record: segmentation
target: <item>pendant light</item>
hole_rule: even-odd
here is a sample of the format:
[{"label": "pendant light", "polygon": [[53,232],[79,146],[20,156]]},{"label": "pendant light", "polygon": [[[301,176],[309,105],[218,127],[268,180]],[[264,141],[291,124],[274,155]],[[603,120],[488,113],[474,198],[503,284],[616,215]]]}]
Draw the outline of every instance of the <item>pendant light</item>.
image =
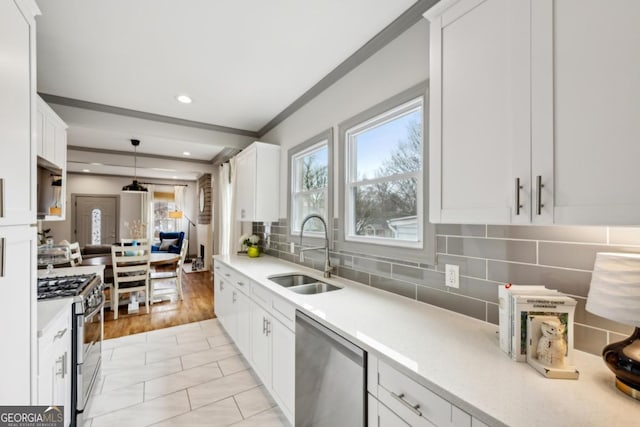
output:
[{"label": "pendant light", "polygon": [[147,188],[141,185],[137,180],[137,147],[140,143],[140,140],[136,139],[131,139],[131,143],[134,148],[134,178],[132,184],[126,185],[122,188],[122,192],[133,193],[147,193]]}]

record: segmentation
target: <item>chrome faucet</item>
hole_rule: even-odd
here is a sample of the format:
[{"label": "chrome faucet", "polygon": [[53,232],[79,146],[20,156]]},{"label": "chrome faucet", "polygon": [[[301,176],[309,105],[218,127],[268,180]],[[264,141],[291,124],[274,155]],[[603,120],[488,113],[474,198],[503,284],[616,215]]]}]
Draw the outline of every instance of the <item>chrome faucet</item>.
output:
[{"label": "chrome faucet", "polygon": [[[320,216],[316,214],[311,214],[303,219],[301,227],[300,238],[300,249],[299,258],[301,263],[304,262],[304,251],[310,250],[323,249],[325,250],[325,254],[324,277],[330,279],[331,275],[332,268],[330,264],[329,253],[329,245],[327,225],[324,219]],[[303,235],[304,231],[304,227],[307,221],[314,218],[320,220],[324,228],[325,240],[325,247],[320,247],[322,246],[317,247],[303,248],[302,245]]]}]

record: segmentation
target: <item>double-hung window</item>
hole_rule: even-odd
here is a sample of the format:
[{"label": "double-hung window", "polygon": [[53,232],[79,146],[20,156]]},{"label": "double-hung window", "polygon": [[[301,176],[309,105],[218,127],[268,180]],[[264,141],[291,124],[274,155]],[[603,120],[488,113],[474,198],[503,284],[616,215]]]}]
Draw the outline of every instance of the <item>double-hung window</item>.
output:
[{"label": "double-hung window", "polygon": [[[319,214],[331,227],[330,216],[330,196],[331,132],[327,131],[295,147],[289,151],[290,200],[289,206],[290,212],[290,231],[292,235],[299,235],[301,224],[304,218],[310,214]],[[317,221],[310,221],[305,227],[305,235],[320,237],[320,233],[324,233],[321,224]]]},{"label": "double-hung window", "polygon": [[372,108],[340,125],[341,183],[341,202],[340,247],[353,251],[363,250],[385,256],[419,259],[425,262],[433,260],[433,228],[425,219],[426,205],[425,139],[424,134],[425,100],[426,86],[420,85]]}]

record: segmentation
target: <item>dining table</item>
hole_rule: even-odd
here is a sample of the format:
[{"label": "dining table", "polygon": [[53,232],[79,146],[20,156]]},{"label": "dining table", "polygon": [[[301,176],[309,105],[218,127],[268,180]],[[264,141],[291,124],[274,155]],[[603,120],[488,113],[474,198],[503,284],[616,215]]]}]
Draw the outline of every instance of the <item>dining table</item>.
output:
[{"label": "dining table", "polygon": [[[150,265],[154,266],[166,264],[173,264],[177,262],[180,258],[180,254],[171,253],[163,252],[151,252],[150,255]],[[112,267],[112,256],[109,254],[102,255],[83,259],[81,266],[88,266],[103,265],[106,267]]]}]

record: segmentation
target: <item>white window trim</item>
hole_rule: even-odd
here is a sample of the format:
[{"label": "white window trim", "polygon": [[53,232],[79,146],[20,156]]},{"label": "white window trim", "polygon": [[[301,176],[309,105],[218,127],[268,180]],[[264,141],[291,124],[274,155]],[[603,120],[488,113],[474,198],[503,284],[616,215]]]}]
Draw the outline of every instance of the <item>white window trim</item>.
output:
[{"label": "white window trim", "polygon": [[[331,228],[333,223],[332,219],[333,209],[333,146],[333,129],[330,128],[323,132],[290,149],[288,155],[288,199],[287,203],[289,224],[288,225],[288,232],[292,241],[298,242],[300,235],[300,224],[295,224],[293,217],[295,195],[310,194],[319,191],[325,191],[326,200],[325,205],[326,210],[324,219],[329,227],[329,235],[330,241],[332,233]],[[294,166],[294,161],[302,156],[308,155],[314,151],[319,150],[322,146],[326,146],[327,150],[327,157],[328,176],[327,187],[323,190],[309,190],[302,192],[295,192],[295,182],[293,178]],[[324,239],[324,234],[322,233],[305,230],[304,235],[305,242],[309,238],[313,241],[320,239]]]},{"label": "white window trim", "polygon": [[[419,96],[394,108],[388,110],[350,128],[345,131],[345,177],[344,202],[345,210],[344,215],[345,221],[344,228],[346,232],[344,237],[346,241],[407,248],[422,249],[424,245],[423,237],[424,208],[423,191],[424,161],[419,172],[412,172],[392,175],[370,179],[358,180],[355,175],[357,158],[355,138],[359,135],[374,128],[390,122],[404,115],[421,110],[424,116],[424,96]],[[383,182],[391,182],[414,177],[417,181],[417,240],[406,240],[356,235],[354,228],[355,223],[352,193],[355,188]],[[426,150],[424,133],[423,131],[422,151]]]},{"label": "white window trim", "polygon": [[[329,141],[328,138],[320,141],[307,148],[297,152],[291,156],[291,163],[290,167],[291,179],[291,185],[290,192],[292,208],[292,217],[295,210],[294,206],[297,197],[311,194],[324,193],[325,197],[325,211],[323,216],[326,222],[328,221],[329,209],[328,199],[329,195],[329,180],[327,176],[327,184],[323,189],[319,189],[300,191],[296,191],[296,180],[293,178],[297,176],[297,171],[295,165],[297,160],[313,154],[320,151],[325,148],[327,149],[327,157],[329,156]],[[292,220],[290,226],[290,232],[293,234],[300,234],[300,224],[296,224],[297,221]],[[324,237],[322,232],[306,231],[305,235],[312,237]],[[327,158],[327,166],[329,164],[329,158]],[[300,222],[303,218],[299,218]]]}]

